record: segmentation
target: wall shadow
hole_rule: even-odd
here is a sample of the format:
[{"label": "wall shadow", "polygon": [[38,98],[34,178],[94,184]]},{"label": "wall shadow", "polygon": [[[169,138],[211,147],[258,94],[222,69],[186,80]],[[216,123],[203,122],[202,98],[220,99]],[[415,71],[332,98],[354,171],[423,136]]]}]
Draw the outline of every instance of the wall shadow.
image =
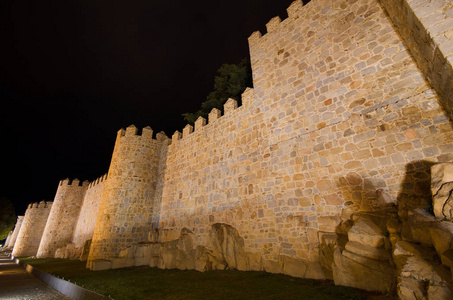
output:
[{"label": "wall shadow", "polygon": [[437,163],[425,160],[411,162],[406,165],[405,176],[400,186],[400,190],[397,197],[398,213],[401,218],[406,218],[408,211],[418,208],[422,208],[431,213],[432,213],[432,195],[430,187],[431,185],[431,167]]}]

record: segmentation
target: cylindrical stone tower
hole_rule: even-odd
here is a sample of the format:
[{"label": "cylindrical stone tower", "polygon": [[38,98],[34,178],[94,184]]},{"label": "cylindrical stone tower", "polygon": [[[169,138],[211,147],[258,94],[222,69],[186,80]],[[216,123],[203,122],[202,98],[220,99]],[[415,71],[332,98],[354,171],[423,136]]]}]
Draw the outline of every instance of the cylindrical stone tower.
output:
[{"label": "cylindrical stone tower", "polygon": [[13,248],[19,234],[21,226],[23,222],[24,216],[18,216],[17,219],[15,227],[9,239],[5,245],[5,248],[11,249]]},{"label": "cylindrical stone tower", "polygon": [[142,134],[137,136],[137,128],[132,124],[126,130],[121,129],[118,133],[104,191],[103,193],[88,259],[88,266],[91,267],[91,261],[99,259],[109,259],[118,257],[119,251],[135,243],[147,241],[147,236],[152,224],[154,197],[158,180],[158,170],[160,150],[163,144],[168,145],[168,139],[163,135],[156,140],[152,138],[153,130],[148,127],[143,128]]},{"label": "cylindrical stone tower", "polygon": [[7,238],[5,242],[4,247],[6,249],[8,247],[11,237],[13,233],[13,231],[10,231],[8,234]]},{"label": "cylindrical stone tower", "polygon": [[17,239],[12,252],[12,255],[17,257],[24,256],[34,256],[37,252],[39,247],[52,205],[52,202],[46,202],[42,201],[39,203],[34,203],[29,205],[22,222]]},{"label": "cylindrical stone tower", "polygon": [[37,258],[54,257],[56,250],[72,242],[73,233],[75,228],[81,207],[83,203],[84,196],[88,186],[89,182],[85,180],[81,186],[78,179],[71,180],[67,179],[60,181],[49,217],[48,221],[44,230],[43,237],[38,249]]}]

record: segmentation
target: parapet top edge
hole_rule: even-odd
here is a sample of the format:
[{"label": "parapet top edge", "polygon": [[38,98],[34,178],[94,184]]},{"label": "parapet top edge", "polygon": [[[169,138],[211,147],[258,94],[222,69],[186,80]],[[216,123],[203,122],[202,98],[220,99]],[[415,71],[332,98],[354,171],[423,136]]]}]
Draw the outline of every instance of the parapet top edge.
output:
[{"label": "parapet top edge", "polygon": [[47,201],[43,200],[39,202],[33,202],[28,205],[27,209],[40,208],[50,208],[50,207],[53,203],[53,201]]},{"label": "parapet top edge", "polygon": [[103,182],[107,179],[108,173],[107,173],[103,174],[103,175],[96,178],[92,181],[89,183],[88,188],[91,188],[98,185],[99,184]]},{"label": "parapet top edge", "polygon": [[[174,132],[172,136],[172,140],[174,141],[181,140],[195,132],[199,131],[204,127],[206,127],[212,124],[216,121],[224,116],[229,114],[229,112],[227,112],[222,115],[220,110],[213,108],[209,114],[213,113],[213,112],[217,114],[217,118],[208,118],[208,120],[200,116],[195,122],[194,124],[195,126],[188,124],[183,128],[182,133],[178,130]],[[239,106],[236,105],[234,109],[235,110],[239,108],[243,107],[243,105]],[[237,101],[231,98],[225,103],[225,104],[230,100],[234,100],[237,104]]]},{"label": "parapet top edge", "polygon": [[67,186],[87,186],[91,183],[87,180],[81,181],[77,178],[72,179],[72,180],[68,178],[64,178],[66,179],[60,180],[59,185],[60,186],[66,185]]},{"label": "parapet top edge", "polygon": [[266,26],[267,32],[263,34],[258,30],[254,32],[250,35],[248,39],[249,45],[251,47],[267,34],[276,30],[282,22],[288,19],[296,19],[300,16],[300,12],[303,10],[304,4],[302,0],[293,1],[287,9],[288,17],[282,20],[278,15],[270,19]]},{"label": "parapet top edge", "polygon": [[249,105],[253,100],[254,89],[248,86],[241,95],[242,105],[238,106],[238,101],[230,97],[224,104],[224,114],[222,115],[221,111],[214,107],[208,115],[208,120],[202,117],[200,117],[195,121],[194,126],[188,124],[183,128],[182,133],[178,130],[173,133],[172,138],[173,146],[175,141],[181,140],[193,133],[199,131],[203,128],[208,126],[214,123],[221,118],[229,115],[238,109]]},{"label": "parapet top edge", "polygon": [[164,131],[161,131],[156,134],[156,138],[153,138],[153,130],[150,126],[146,126],[142,128],[141,132],[139,132],[138,128],[133,124],[132,124],[125,128],[121,128],[117,133],[118,138],[127,136],[130,137],[143,137],[154,140],[161,141],[167,139],[169,139],[167,135],[166,135]]}]

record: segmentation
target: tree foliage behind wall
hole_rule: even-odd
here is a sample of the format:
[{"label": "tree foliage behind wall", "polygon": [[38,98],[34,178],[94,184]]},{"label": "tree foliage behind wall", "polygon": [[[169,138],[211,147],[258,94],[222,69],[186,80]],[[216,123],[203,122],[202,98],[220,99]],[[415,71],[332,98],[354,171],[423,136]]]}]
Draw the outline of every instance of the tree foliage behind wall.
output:
[{"label": "tree foliage behind wall", "polygon": [[192,124],[201,116],[207,119],[209,113],[214,107],[223,111],[223,105],[230,97],[240,102],[241,95],[246,88],[253,86],[251,66],[248,58],[244,58],[239,64],[223,64],[217,71],[214,81],[214,91],[209,94],[206,101],[201,104],[201,109],[194,113],[184,113],[183,116],[186,121],[190,124]]},{"label": "tree foliage behind wall", "polygon": [[7,238],[8,234],[13,228],[15,224],[16,220],[15,211],[13,206],[10,200],[6,198],[2,197],[0,197],[0,240],[3,240]]}]

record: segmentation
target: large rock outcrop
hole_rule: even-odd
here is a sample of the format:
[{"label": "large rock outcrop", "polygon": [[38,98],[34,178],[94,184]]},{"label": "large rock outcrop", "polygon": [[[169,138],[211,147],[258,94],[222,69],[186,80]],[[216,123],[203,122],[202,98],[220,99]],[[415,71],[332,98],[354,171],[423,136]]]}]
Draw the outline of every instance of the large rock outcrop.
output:
[{"label": "large rock outcrop", "polygon": [[449,220],[453,220],[453,163],[442,163],[431,166],[431,190],[433,197],[433,208],[435,216],[441,218],[445,218]]},{"label": "large rock outcrop", "polygon": [[352,225],[347,232],[347,240],[343,247],[339,243],[335,250],[334,257],[334,261],[332,265],[333,271],[333,277],[336,284],[354,287],[370,291],[391,292],[395,289],[396,275],[393,263],[391,259],[391,252],[392,246],[389,238],[390,234],[387,229],[387,223],[398,218],[395,209],[380,210],[382,211],[358,213],[351,216]]},{"label": "large rock outcrop", "polygon": [[432,248],[401,240],[396,243],[393,253],[393,257],[396,264],[396,268],[398,275],[398,283],[397,290],[399,298],[403,300],[407,300],[428,299],[432,300],[437,299],[453,299],[453,294],[451,291],[451,273],[436,260],[436,255]]}]

